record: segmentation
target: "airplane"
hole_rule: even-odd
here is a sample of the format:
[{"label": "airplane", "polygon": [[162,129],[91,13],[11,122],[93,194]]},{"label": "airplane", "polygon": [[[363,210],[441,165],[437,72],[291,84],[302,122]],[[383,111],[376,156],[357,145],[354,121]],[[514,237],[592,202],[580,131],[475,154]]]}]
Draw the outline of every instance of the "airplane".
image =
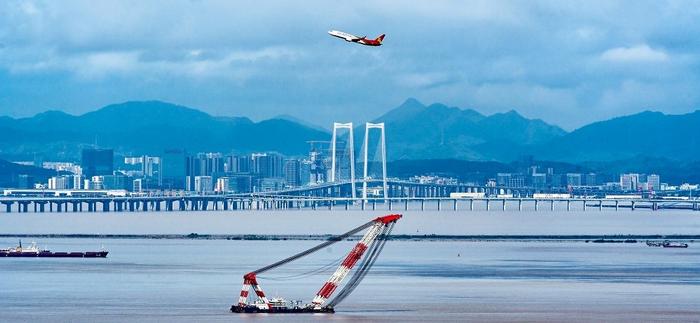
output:
[{"label": "airplane", "polygon": [[381,46],[384,38],[386,34],[382,34],[375,39],[367,39],[366,36],[359,37],[351,34],[346,33],[341,31],[332,30],[327,32],[332,36],[346,40],[348,42],[352,42],[368,46]]}]

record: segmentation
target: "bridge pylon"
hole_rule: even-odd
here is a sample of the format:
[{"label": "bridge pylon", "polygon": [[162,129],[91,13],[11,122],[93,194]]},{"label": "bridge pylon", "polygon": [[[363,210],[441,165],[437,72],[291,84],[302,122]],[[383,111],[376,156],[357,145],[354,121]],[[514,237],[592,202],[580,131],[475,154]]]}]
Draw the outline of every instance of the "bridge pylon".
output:
[{"label": "bridge pylon", "polygon": [[369,180],[368,175],[368,157],[369,129],[380,129],[381,132],[380,137],[380,155],[382,166],[382,173],[383,195],[386,200],[389,196],[388,195],[387,171],[386,164],[386,151],[385,128],[385,123],[365,123],[365,129],[363,163],[363,177],[362,198],[367,199],[367,181]]},{"label": "bridge pylon", "polygon": [[333,124],[333,129],[331,147],[331,177],[330,182],[335,182],[336,178],[337,150],[337,129],[348,129],[349,132],[348,137],[347,146],[346,144],[349,159],[350,167],[350,181],[351,185],[352,197],[354,200],[356,197],[355,168],[354,143],[353,126],[352,122],[348,123],[337,123],[337,122]]}]

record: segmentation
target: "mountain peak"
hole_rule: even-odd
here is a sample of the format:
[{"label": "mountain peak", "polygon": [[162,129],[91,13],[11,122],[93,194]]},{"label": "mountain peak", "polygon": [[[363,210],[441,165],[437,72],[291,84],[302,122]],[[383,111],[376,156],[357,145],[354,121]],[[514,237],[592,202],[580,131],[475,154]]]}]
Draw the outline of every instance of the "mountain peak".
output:
[{"label": "mountain peak", "polygon": [[409,98],[405,100],[398,108],[408,108],[421,107],[425,107],[425,105],[418,100],[414,98]]}]

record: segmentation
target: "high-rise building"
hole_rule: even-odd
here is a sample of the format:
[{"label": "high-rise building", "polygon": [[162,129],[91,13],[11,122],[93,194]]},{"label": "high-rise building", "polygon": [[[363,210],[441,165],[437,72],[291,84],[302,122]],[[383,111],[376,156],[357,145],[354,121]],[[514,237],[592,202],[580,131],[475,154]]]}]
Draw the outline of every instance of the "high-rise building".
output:
[{"label": "high-rise building", "polygon": [[300,168],[299,173],[300,181],[299,186],[304,186],[309,184],[312,180],[312,175],[311,168],[312,170],[312,165],[311,161],[306,160],[302,160],[300,164]]},{"label": "high-rise building", "polygon": [[170,149],[165,151],[161,159],[161,172],[160,176],[161,180],[161,187],[164,189],[168,189],[181,190],[185,189],[186,179],[188,175],[188,165],[185,151],[180,149]]},{"label": "high-rise building", "polygon": [[114,168],[114,154],[112,149],[83,149],[82,151],[81,166],[83,174],[87,177],[106,175],[112,175]]},{"label": "high-rise building", "polygon": [[72,176],[66,175],[62,175],[60,176],[55,176],[48,179],[48,189],[59,190],[68,189],[72,188]]},{"label": "high-rise building", "polygon": [[535,173],[531,175],[532,187],[538,188],[542,188],[546,187],[547,183],[547,178],[546,174],[542,173]]},{"label": "high-rise building", "polygon": [[566,176],[566,180],[567,186],[575,187],[579,187],[582,186],[582,174],[578,173],[567,173]]},{"label": "high-rise building", "polygon": [[647,176],[647,185],[649,190],[658,191],[662,188],[661,187],[660,176],[656,174],[652,174]]},{"label": "high-rise building", "polygon": [[251,155],[252,167],[252,172],[257,175],[263,178],[278,178],[284,176],[284,159],[282,155],[275,153],[261,153]]},{"label": "high-rise building", "polygon": [[214,190],[215,192],[220,193],[224,193],[231,192],[231,179],[228,177],[221,177],[216,180],[216,184]]},{"label": "high-rise building", "polygon": [[143,179],[142,179],[138,178],[140,179],[135,179],[132,183],[132,191],[135,192],[142,192],[143,188],[142,183]]},{"label": "high-rise building", "polygon": [[621,174],[620,177],[620,185],[622,190],[625,191],[635,191],[638,189],[639,185],[639,174],[634,173],[630,173],[628,174]]},{"label": "high-rise building", "polygon": [[508,187],[518,188],[521,187],[525,187],[525,177],[523,174],[517,173],[515,174],[511,174],[511,176],[509,180]]},{"label": "high-rise building", "polygon": [[228,176],[229,180],[229,187],[231,192],[240,193],[247,193],[253,191],[253,176],[249,175],[241,174],[234,175]]},{"label": "high-rise building", "polygon": [[115,174],[113,175],[109,175],[101,176],[102,180],[102,188],[108,190],[127,189],[126,176],[119,174]]},{"label": "high-rise building", "polygon": [[499,186],[505,187],[509,185],[511,177],[511,174],[509,173],[497,173],[496,184]]},{"label": "high-rise building", "polygon": [[208,193],[213,191],[213,186],[212,177],[210,176],[195,176],[194,179],[194,191],[200,193]]},{"label": "high-rise building", "polygon": [[301,161],[297,159],[286,159],[284,167],[284,173],[287,184],[293,187],[297,187],[302,185],[301,182]]},{"label": "high-rise building", "polygon": [[589,173],[585,175],[585,185],[590,186],[597,186],[598,184],[597,175],[594,173]]},{"label": "high-rise building", "polygon": [[247,173],[251,172],[251,157],[247,155],[234,155],[226,157],[227,165],[225,172],[236,173]]}]

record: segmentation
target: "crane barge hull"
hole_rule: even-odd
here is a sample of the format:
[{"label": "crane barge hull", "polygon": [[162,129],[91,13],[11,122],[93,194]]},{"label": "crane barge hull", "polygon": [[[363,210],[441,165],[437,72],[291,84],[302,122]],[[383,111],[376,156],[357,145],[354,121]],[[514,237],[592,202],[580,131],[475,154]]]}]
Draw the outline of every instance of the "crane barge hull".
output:
[{"label": "crane barge hull", "polygon": [[233,305],[230,309],[231,312],[236,313],[268,313],[279,314],[302,313],[334,313],[334,309],[329,307],[315,308],[302,307],[298,308],[278,308],[262,309],[256,306],[245,306]]}]

